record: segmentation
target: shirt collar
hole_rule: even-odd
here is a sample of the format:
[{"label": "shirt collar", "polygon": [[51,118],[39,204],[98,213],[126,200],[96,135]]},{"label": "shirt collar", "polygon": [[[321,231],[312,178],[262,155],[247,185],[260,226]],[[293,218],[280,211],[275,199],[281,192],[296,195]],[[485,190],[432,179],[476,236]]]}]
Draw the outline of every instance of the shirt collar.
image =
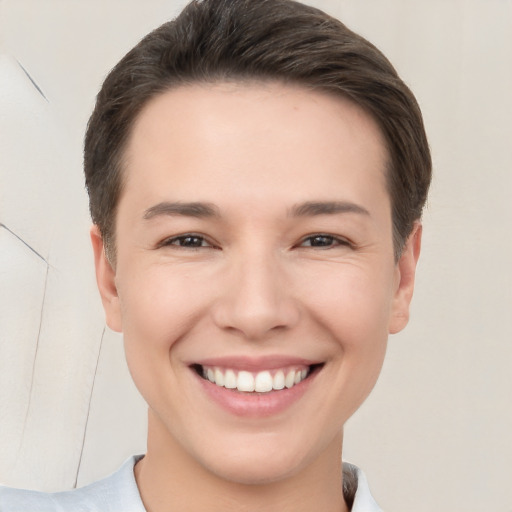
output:
[{"label": "shirt collar", "polygon": [[353,485],[344,485],[344,492],[348,492],[352,494],[344,499],[352,502],[351,512],[382,512],[382,510],[375,501],[370,491],[367,479],[363,471],[354,465],[344,462],[343,465],[343,472],[344,478],[356,479]]}]

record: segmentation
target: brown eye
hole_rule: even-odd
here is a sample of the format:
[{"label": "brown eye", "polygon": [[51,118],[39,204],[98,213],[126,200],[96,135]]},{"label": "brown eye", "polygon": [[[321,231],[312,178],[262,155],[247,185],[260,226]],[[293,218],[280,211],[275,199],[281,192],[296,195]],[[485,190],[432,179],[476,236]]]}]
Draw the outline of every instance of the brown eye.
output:
[{"label": "brown eye", "polygon": [[316,235],[318,236],[311,237],[310,240],[310,245],[314,247],[325,247],[333,245],[335,241],[333,237],[332,236]]},{"label": "brown eye", "polygon": [[350,245],[347,241],[331,235],[323,234],[317,234],[306,237],[300,245],[304,247],[329,248],[334,247],[342,245]]},{"label": "brown eye", "polygon": [[193,248],[208,247],[211,245],[202,236],[190,234],[174,237],[165,241],[162,245],[167,246],[176,246],[184,248]]}]

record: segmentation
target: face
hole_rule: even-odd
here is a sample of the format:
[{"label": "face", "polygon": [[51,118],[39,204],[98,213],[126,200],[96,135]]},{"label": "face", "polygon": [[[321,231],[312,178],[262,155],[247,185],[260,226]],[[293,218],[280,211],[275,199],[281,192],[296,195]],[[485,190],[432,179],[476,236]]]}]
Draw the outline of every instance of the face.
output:
[{"label": "face", "polygon": [[333,456],[338,460],[343,424],[365,399],[375,383],[383,361],[388,334],[399,330],[406,324],[420,237],[419,228],[413,232],[398,263],[393,259],[391,203],[385,185],[386,150],[379,129],[370,117],[348,100],[280,84],[221,84],[188,86],[166,92],[150,102],[137,119],[126,151],[125,184],[116,219],[117,261],[114,269],[104,257],[97,229],[92,230],[99,286],[110,328],[123,332],[127,359],[134,381],[150,407],[149,449],[157,438],[162,452],[173,450],[213,474],[232,481],[251,483],[277,481]]}]

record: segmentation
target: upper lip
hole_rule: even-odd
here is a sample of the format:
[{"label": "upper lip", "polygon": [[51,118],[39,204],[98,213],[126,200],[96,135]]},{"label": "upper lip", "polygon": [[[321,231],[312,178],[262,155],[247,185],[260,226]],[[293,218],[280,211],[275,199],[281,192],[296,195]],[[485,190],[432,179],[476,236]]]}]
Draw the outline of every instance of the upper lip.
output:
[{"label": "upper lip", "polygon": [[322,361],[308,359],[285,355],[269,355],[267,356],[252,357],[242,356],[230,356],[207,358],[191,362],[190,365],[198,365],[212,367],[226,368],[256,372],[256,371],[277,369],[292,366],[309,366],[322,363]]}]

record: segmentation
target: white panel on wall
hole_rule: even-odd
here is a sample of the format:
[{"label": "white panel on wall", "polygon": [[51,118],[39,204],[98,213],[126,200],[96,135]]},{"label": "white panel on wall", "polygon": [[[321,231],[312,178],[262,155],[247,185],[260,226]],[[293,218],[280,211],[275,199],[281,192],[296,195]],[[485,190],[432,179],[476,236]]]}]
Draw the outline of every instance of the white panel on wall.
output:
[{"label": "white panel on wall", "polygon": [[9,421],[2,421],[2,443],[0,443],[0,480],[8,480],[8,471],[15,467],[24,432],[26,419],[31,396],[33,374],[38,345],[48,268],[46,261],[6,228],[0,225],[0,385],[0,418],[9,418]]},{"label": "white panel on wall", "polygon": [[[49,201],[48,184],[54,183],[60,167],[58,145],[58,138],[52,113],[47,100],[14,56],[0,55],[0,125],[1,129],[0,146],[1,153],[0,192],[0,221],[15,233],[41,255],[48,256],[52,228],[55,224],[55,201]],[[41,222],[44,216],[47,222]]]},{"label": "white panel on wall", "polygon": [[87,484],[115,471],[123,460],[134,454],[143,454],[146,450],[147,422],[147,406],[137,390],[132,380],[125,360],[122,336],[106,328],[104,336],[91,401],[90,413],[78,477],[78,486]]},{"label": "white panel on wall", "polygon": [[0,419],[1,423],[0,460],[0,480],[8,484],[49,490],[75,486],[83,443],[103,325],[97,302],[83,299],[94,292],[93,274],[80,272],[84,257],[80,254],[88,254],[89,249],[85,234],[75,240],[81,216],[74,213],[75,203],[67,166],[66,139],[55,117],[52,106],[14,57],[0,56],[0,245]]}]

